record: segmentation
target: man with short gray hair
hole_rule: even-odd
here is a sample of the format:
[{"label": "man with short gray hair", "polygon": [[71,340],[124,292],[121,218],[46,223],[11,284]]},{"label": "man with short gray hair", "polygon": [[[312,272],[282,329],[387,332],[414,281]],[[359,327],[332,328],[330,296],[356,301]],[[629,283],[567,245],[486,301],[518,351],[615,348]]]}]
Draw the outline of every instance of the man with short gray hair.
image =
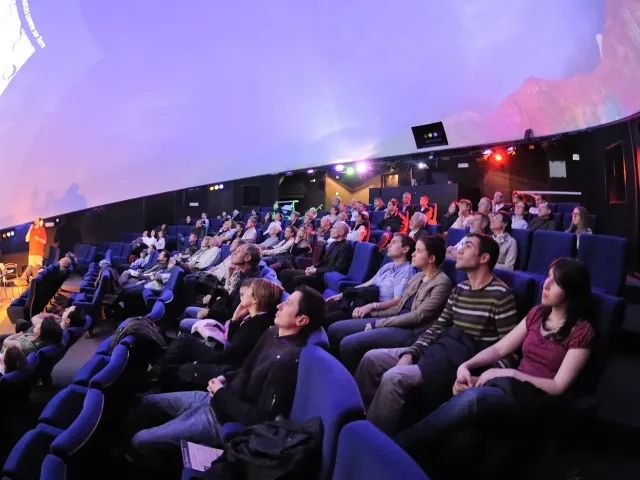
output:
[{"label": "man with short gray hair", "polygon": [[284,270],[280,272],[280,279],[285,290],[291,293],[295,290],[297,286],[305,284],[320,291],[324,290],[324,273],[331,271],[337,271],[341,273],[346,274],[350,267],[353,256],[353,248],[346,238],[350,230],[348,225],[344,222],[338,220],[331,229],[330,235],[334,242],[328,246],[322,259],[316,264],[304,270]]}]

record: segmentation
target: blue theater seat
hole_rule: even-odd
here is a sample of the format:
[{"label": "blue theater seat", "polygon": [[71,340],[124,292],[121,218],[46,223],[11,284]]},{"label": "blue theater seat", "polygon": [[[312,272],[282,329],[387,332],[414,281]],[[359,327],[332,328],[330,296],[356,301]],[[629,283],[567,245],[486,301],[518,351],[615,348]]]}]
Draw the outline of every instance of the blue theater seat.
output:
[{"label": "blue theater seat", "polygon": [[49,453],[45,458],[41,468],[40,480],[66,480],[67,476],[67,467],[63,460],[56,456]]},{"label": "blue theater seat", "polygon": [[106,270],[101,278],[100,283],[93,294],[81,293],[76,296],[72,304],[83,309],[85,313],[90,316],[93,322],[90,326],[89,330],[93,329],[102,316],[102,302],[106,293],[107,285],[110,280],[111,274],[109,270]]},{"label": "blue theater seat", "polygon": [[[358,388],[353,378],[341,363],[325,350],[315,346],[308,346],[303,349],[301,354],[294,400],[290,416],[291,420],[304,421],[317,416],[321,418],[324,427],[322,451],[322,468],[317,477],[322,480],[331,478],[335,461],[339,433],[343,426],[352,421],[364,419],[364,408]],[[222,432],[223,438],[229,438],[229,434],[242,429],[242,426],[236,423],[224,424]]]},{"label": "blue theater seat", "polygon": [[391,479],[414,480],[428,480],[427,476],[411,457],[390,438],[368,421],[355,421],[344,426],[340,433],[337,450],[333,480],[387,480]]},{"label": "blue theater seat", "polygon": [[462,282],[467,279],[467,275],[462,271],[456,269],[456,260],[449,258],[445,258],[441,267],[443,272],[448,276],[454,286]]},{"label": "blue theater seat", "polygon": [[40,478],[41,467],[45,458],[50,452],[51,446],[53,442],[63,431],[46,424],[38,424],[34,429],[30,430],[23,435],[13,448],[6,461],[3,467],[2,472],[4,476],[12,479],[36,480]]},{"label": "blue theater seat", "polygon": [[446,246],[454,246],[466,236],[467,232],[465,229],[458,229],[450,228],[447,233],[446,240]]},{"label": "blue theater seat", "polygon": [[378,224],[384,219],[385,211],[377,211],[371,213],[371,227],[372,229],[376,229]]},{"label": "blue theater seat", "polygon": [[562,230],[563,221],[564,215],[563,213],[554,213],[553,212],[552,217],[556,225],[556,230],[558,231]]},{"label": "blue theater seat", "polygon": [[511,271],[499,269],[494,269],[493,273],[495,277],[504,282],[511,290],[515,298],[518,315],[519,320],[523,319],[532,307],[536,305],[536,291],[537,285],[534,279],[528,275],[520,272]]},{"label": "blue theater seat", "polygon": [[574,257],[576,250],[576,236],[565,232],[547,231],[535,231],[533,234],[531,250],[526,272],[537,284],[535,299],[536,304],[540,302],[542,285],[548,273],[548,269],[551,263],[557,258]]},{"label": "blue theater seat", "polygon": [[624,285],[627,272],[628,248],[628,239],[619,237],[592,234],[580,236],[580,247],[577,254],[577,258],[584,262],[589,269],[593,289],[599,289],[611,295],[619,296]]},{"label": "blue theater seat", "polygon": [[574,202],[560,202],[555,204],[555,208],[554,212],[560,213],[560,214],[572,216],[571,215],[575,207],[579,206],[579,204]]},{"label": "blue theater seat", "polygon": [[377,249],[376,245],[366,242],[356,242],[354,250],[354,254],[348,271],[346,275],[335,271],[327,272],[324,276],[325,283],[327,287],[325,294],[325,298],[336,294],[351,286],[355,286],[363,283],[373,276],[374,272],[378,265],[377,258]]},{"label": "blue theater seat", "polygon": [[77,373],[73,381],[75,385],[86,386],[103,391],[114,385],[120,379],[128,365],[129,355],[129,349],[125,346],[118,343],[109,356],[101,354],[96,354],[85,363]]},{"label": "blue theater seat", "polygon": [[84,326],[80,327],[70,327],[66,329],[69,335],[69,348],[74,344],[87,332],[90,327],[92,323],[92,319],[89,315],[85,315],[85,322]]},{"label": "blue theater seat", "polygon": [[533,236],[531,231],[523,229],[513,229],[510,234],[516,242],[518,249],[518,253],[515,266],[515,270],[526,270],[528,264]]},{"label": "blue theater seat", "polygon": [[58,345],[49,345],[39,349],[36,354],[39,358],[34,376],[36,380],[41,380],[45,384],[51,384],[51,372],[55,366],[65,354],[68,348],[69,339],[69,335],[67,331],[63,330],[61,343]]},{"label": "blue theater seat", "polygon": [[[171,272],[166,284],[164,284],[162,291],[169,290],[173,293],[177,287],[182,285],[184,277],[184,271],[181,267],[174,266],[171,270]],[[160,297],[157,293],[150,289],[143,289],[142,294],[145,305],[150,310],[156,301]]]}]

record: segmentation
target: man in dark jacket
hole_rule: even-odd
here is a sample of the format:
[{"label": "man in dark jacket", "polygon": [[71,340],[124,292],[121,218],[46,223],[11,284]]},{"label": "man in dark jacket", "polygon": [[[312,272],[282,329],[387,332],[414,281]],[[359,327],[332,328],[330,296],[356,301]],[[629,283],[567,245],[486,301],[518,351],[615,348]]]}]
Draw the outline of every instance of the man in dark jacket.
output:
[{"label": "man in dark jacket", "polygon": [[328,248],[322,260],[315,265],[307,268],[306,270],[285,270],[281,271],[279,276],[283,286],[287,292],[293,292],[297,285],[308,285],[318,290],[324,290],[324,274],[329,271],[335,271],[346,274],[350,267],[353,256],[353,248],[350,243],[346,239],[349,232],[349,227],[345,222],[339,221],[333,225],[330,232],[331,238],[335,240]]},{"label": "man in dark jacket", "polygon": [[541,230],[554,231],[558,230],[556,222],[553,220],[552,215],[551,209],[549,207],[548,203],[544,202],[539,205],[539,214],[538,218],[534,218],[529,224],[528,230],[532,231]]},{"label": "man in dark jacket", "polygon": [[145,396],[132,418],[135,422],[137,433],[133,436],[132,445],[136,452],[150,454],[180,453],[180,440],[221,447],[221,426],[228,422],[239,422],[246,426],[275,419],[279,415],[288,415],[292,406],[297,380],[297,373],[300,351],[306,344],[309,333],[322,324],[325,309],[323,297],[315,290],[303,286],[278,307],[273,327],[267,330],[235,376],[221,376],[211,379],[206,392],[178,392]]}]

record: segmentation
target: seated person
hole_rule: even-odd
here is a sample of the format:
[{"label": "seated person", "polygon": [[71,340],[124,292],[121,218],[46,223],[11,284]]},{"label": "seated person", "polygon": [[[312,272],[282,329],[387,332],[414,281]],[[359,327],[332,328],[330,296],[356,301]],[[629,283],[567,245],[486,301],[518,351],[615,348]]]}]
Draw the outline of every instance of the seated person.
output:
[{"label": "seated person", "polygon": [[233,220],[228,220],[223,223],[221,228],[216,237],[220,243],[228,243],[232,241],[235,237],[237,232],[235,224]]},{"label": "seated person", "polygon": [[152,245],[145,250],[141,253],[141,257],[133,262],[121,275],[119,279],[119,284],[124,284],[128,281],[130,276],[135,276],[139,271],[144,269],[148,263],[151,258],[152,254],[156,251],[156,247]]},{"label": "seated person", "polygon": [[426,234],[425,228],[427,224],[427,219],[426,215],[418,211],[416,211],[413,215],[409,221],[409,231],[408,235],[412,238],[416,239],[418,236],[424,232]]},{"label": "seated person", "polygon": [[300,217],[300,213],[296,211],[292,211],[290,214],[290,225],[296,228],[297,229],[303,224],[303,220]]},{"label": "seated person", "polygon": [[[319,228],[315,232],[318,239],[328,240],[332,226],[332,224],[336,222],[331,220],[329,216],[325,216],[320,219],[320,224]],[[337,222],[337,215],[336,220]]]},{"label": "seated person", "polygon": [[528,224],[524,217],[526,211],[526,207],[524,202],[518,202],[514,207],[514,215],[512,221],[512,229],[521,229],[525,230],[528,228]]},{"label": "seated person", "polygon": [[368,214],[365,210],[364,212],[356,212],[356,217],[355,224],[353,229],[348,235],[347,239],[349,240],[361,242],[368,242],[370,237],[370,223]]},{"label": "seated person", "polygon": [[[490,220],[488,216],[482,213],[477,212],[472,215],[473,221],[470,227],[469,233],[478,233],[487,234],[489,228]],[[463,237],[455,246],[451,246],[447,247],[446,254],[447,257],[456,260],[458,256],[458,252],[463,246],[465,242],[466,237]]]},{"label": "seated person", "polygon": [[373,203],[373,210],[374,212],[379,211],[384,211],[386,207],[385,206],[384,200],[380,197],[375,197]]},{"label": "seated person", "polygon": [[[325,216],[321,218],[321,227],[322,225],[322,219],[327,218],[329,222],[329,229],[331,225],[331,224],[335,223],[338,219],[338,214],[339,212],[337,207],[333,206],[330,210],[328,215],[325,215]],[[328,233],[328,228],[327,231]]]},{"label": "seated person", "polygon": [[530,223],[528,227],[529,231],[535,231],[539,230],[548,231],[555,231],[558,229],[556,223],[553,219],[552,212],[547,202],[543,202],[539,204],[538,209],[539,213],[537,218],[533,218]]},{"label": "seated person", "polygon": [[458,211],[458,215],[455,221],[450,228],[459,229],[464,229],[471,226],[474,217],[473,216],[472,205],[469,199],[462,199],[457,203]]},{"label": "seated person", "polygon": [[175,266],[176,262],[170,259],[170,254],[166,249],[158,254],[158,261],[155,266],[141,273],[136,282],[131,282],[123,286],[122,294],[125,296],[133,296],[141,294],[144,289],[150,289],[155,291],[159,294],[163,287],[164,282],[168,281],[171,273],[171,269]]},{"label": "seated person", "polygon": [[434,210],[429,204],[429,197],[426,195],[421,195],[419,202],[419,208],[415,211],[421,213],[425,215],[426,224],[435,224],[436,220],[434,217]]},{"label": "seated person", "polygon": [[162,229],[158,231],[157,236],[156,244],[155,245],[157,249],[161,251],[165,249],[166,241],[165,239],[166,231]]},{"label": "seated person", "polygon": [[190,257],[198,251],[198,247],[197,242],[198,238],[193,232],[189,237],[187,245],[182,252],[176,254],[172,258],[179,262],[188,260]]},{"label": "seated person", "polygon": [[15,346],[11,346],[4,349],[2,354],[0,354],[0,376],[16,371],[25,371],[28,367],[28,363],[26,357],[21,348]]},{"label": "seated person", "polygon": [[255,227],[256,225],[256,220],[251,216],[247,221],[246,228],[244,232],[240,238],[249,243],[255,243],[257,240],[257,235],[258,233]]},{"label": "seated person", "polygon": [[195,273],[207,269],[219,261],[221,254],[217,237],[211,237],[205,236],[202,240],[200,249],[185,262],[184,261],[180,263],[180,267],[187,273]]},{"label": "seated person", "polygon": [[210,294],[204,299],[208,300],[206,306],[195,311],[189,308],[185,309],[185,316],[193,318],[194,312],[196,318],[200,319],[209,318],[221,321],[225,321],[231,318],[240,302],[240,286],[246,280],[260,277],[260,273],[258,269],[258,264],[262,258],[259,249],[254,245],[248,244],[244,244],[237,247],[234,252],[230,256],[231,260],[224,285],[215,284]]},{"label": "seated person", "polygon": [[[224,345],[218,342],[211,347],[198,336],[192,335],[181,335],[170,344],[163,357],[154,370],[154,374],[161,382],[165,391],[186,390],[206,390],[208,380],[240,367],[262,335],[273,323],[274,316],[282,294],[282,288],[269,280],[258,278],[243,281],[240,290],[240,302],[231,319],[224,326]],[[206,340],[209,336],[206,329],[209,320],[199,320],[192,327],[192,333],[200,333]]]},{"label": "seated person", "polygon": [[[325,318],[328,324],[348,318],[362,318],[368,316],[375,311],[384,311],[396,306],[400,302],[409,279],[414,276],[416,270],[410,265],[415,246],[415,241],[406,235],[396,232],[387,250],[387,257],[392,260],[381,267],[375,275],[369,281],[349,289],[345,292],[327,298],[327,312]],[[368,301],[373,296],[376,301]]]},{"label": "seated person", "polygon": [[[568,391],[587,363],[595,333],[588,320],[591,291],[589,269],[579,260],[564,258],[552,262],[543,287],[541,304],[533,308],[519,324],[498,342],[484,349],[458,367],[453,392],[455,396],[417,424],[399,434],[395,441],[426,468],[444,440],[456,434],[461,428],[478,426],[483,419],[488,420],[491,427],[533,417],[544,407],[553,406]],[[495,363],[522,349],[522,358],[517,368],[491,368]],[[520,438],[504,438],[505,442],[514,441],[521,449]],[[459,452],[452,452],[452,456],[459,460]]]},{"label": "seated person", "polygon": [[265,259],[270,268],[277,272],[283,269],[291,269],[295,268],[295,262],[296,258],[308,256],[311,252],[310,233],[305,228],[301,228],[296,231],[294,241],[289,248],[283,252],[270,257],[270,259]]},{"label": "seated person", "polygon": [[307,342],[308,334],[323,324],[324,300],[318,292],[304,286],[278,306],[273,326],[266,331],[234,377],[228,375],[211,378],[206,392],[178,392],[145,396],[131,418],[135,423],[132,430],[137,431],[131,441],[134,451],[143,454],[156,454],[164,460],[167,455],[175,454],[179,462],[181,440],[221,447],[221,426],[228,422],[239,422],[246,426],[272,420],[281,415],[286,417],[290,412],[295,391],[300,352]]},{"label": "seated person", "polygon": [[193,225],[191,217],[188,214],[183,222],[181,222],[181,223],[186,226],[191,226]]},{"label": "seated person", "polygon": [[279,235],[282,229],[279,225],[272,225],[268,230],[268,237],[262,242],[256,245],[259,249],[264,250],[271,248],[280,242]]},{"label": "seated person", "polygon": [[203,226],[202,222],[200,219],[196,221],[195,226],[191,233],[195,233],[197,237],[197,238],[202,239],[205,235],[205,230]]},{"label": "seated person", "polygon": [[280,212],[276,212],[274,216],[274,220],[270,223],[267,229],[268,231],[272,226],[276,225],[280,226],[282,229],[282,224],[283,218],[282,214]]},{"label": "seated person", "polygon": [[86,320],[86,315],[82,309],[75,306],[71,306],[64,309],[61,316],[49,313],[43,313],[33,316],[30,321],[18,319],[15,326],[16,333],[24,332],[33,334],[36,325],[41,324],[44,319],[51,318],[58,322],[63,330],[65,330],[71,327],[84,327]]},{"label": "seated person", "polygon": [[498,244],[500,248],[500,252],[496,268],[513,271],[515,269],[515,265],[518,254],[518,246],[516,240],[510,235],[511,229],[511,216],[507,213],[501,211],[496,213],[491,220],[491,230],[493,233],[492,237]]},{"label": "seated person", "polygon": [[380,250],[383,250],[391,240],[394,233],[406,233],[408,230],[408,219],[403,215],[399,213],[397,200],[393,197],[388,203],[386,212],[384,217],[377,226],[377,229],[384,231],[378,242],[378,246]]},{"label": "seated person", "polygon": [[[2,348],[4,349],[15,346],[21,349],[25,356],[49,345],[59,345],[62,340],[62,327],[55,318],[47,317],[31,329],[24,332],[8,335],[0,336],[2,343]],[[0,354],[4,353],[0,351]]]},{"label": "seated person", "polygon": [[569,227],[566,231],[568,233],[574,233],[577,237],[577,246],[579,249],[580,237],[583,234],[592,234],[592,231],[589,227],[589,215],[587,209],[583,206],[578,206],[573,209],[572,214],[572,218],[571,223]]},{"label": "seated person", "polygon": [[[443,237],[423,235],[417,239],[411,265],[420,272],[410,278],[400,298],[391,308],[383,309],[366,306],[353,312],[356,319],[339,321],[329,327],[330,346],[350,372],[355,372],[364,354],[374,348],[386,348],[403,347],[409,344],[439,317],[451,292],[452,287],[450,279],[440,268],[444,258],[445,245]],[[362,318],[369,315],[375,319]]]},{"label": "seated person", "polygon": [[266,212],[264,215],[261,225],[264,230],[267,231],[269,230],[269,227],[273,221],[273,216],[272,212]]},{"label": "seated person", "polygon": [[292,246],[294,242],[295,237],[297,233],[297,229],[292,226],[286,226],[284,233],[284,237],[282,241],[275,245],[271,248],[263,250],[261,255],[265,258],[265,262],[269,265],[272,263],[275,263],[275,260],[267,257],[274,257],[278,255],[282,254],[288,251]]},{"label": "seated person", "polygon": [[426,415],[449,398],[458,367],[483,349],[493,344],[514,328],[518,322],[515,300],[509,288],[491,274],[499,254],[499,247],[491,237],[476,233],[468,235],[456,261],[456,268],[467,272],[468,279],[454,288],[440,317],[408,348],[395,348],[371,350],[365,354],[356,372],[355,377],[367,409],[367,419],[389,435],[396,432],[400,426],[404,405],[410,392],[416,391],[420,394],[420,401],[416,406]]},{"label": "seated person", "polygon": [[[131,277],[135,277],[136,279],[148,276],[154,272],[160,270],[165,269],[168,263],[170,255],[168,251],[164,250],[158,254],[156,264],[148,268],[138,269],[131,269],[127,270],[120,275],[119,281],[122,286],[127,285]],[[156,248],[154,247],[148,247],[151,248]]]},{"label": "seated person", "polygon": [[313,213],[314,212],[308,211],[305,215],[304,220],[302,224],[302,228],[306,230],[311,232],[315,231],[315,217]]},{"label": "seated person", "polygon": [[446,233],[453,225],[457,221],[458,217],[459,207],[458,202],[454,201],[449,204],[448,210],[440,220],[441,227],[443,232]]},{"label": "seated person", "polygon": [[331,238],[335,240],[325,253],[323,259],[315,265],[304,270],[282,270],[280,273],[280,279],[285,290],[292,293],[298,285],[306,284],[319,290],[324,288],[324,274],[329,271],[335,271],[346,274],[350,266],[353,255],[353,248],[346,238],[349,231],[349,226],[344,222],[336,222],[331,229]]}]

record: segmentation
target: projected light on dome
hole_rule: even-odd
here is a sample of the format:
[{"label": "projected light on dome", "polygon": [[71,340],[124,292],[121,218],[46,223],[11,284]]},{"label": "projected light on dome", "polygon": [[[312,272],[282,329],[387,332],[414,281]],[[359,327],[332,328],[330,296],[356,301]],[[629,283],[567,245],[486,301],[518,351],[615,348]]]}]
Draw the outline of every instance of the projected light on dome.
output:
[{"label": "projected light on dome", "polygon": [[355,170],[356,168],[356,172],[361,174],[367,172],[369,169],[369,165],[365,162],[358,162],[356,165]]},{"label": "projected light on dome", "polygon": [[345,170],[345,166],[341,164],[339,164],[335,166],[334,169],[336,172],[343,172]]}]

